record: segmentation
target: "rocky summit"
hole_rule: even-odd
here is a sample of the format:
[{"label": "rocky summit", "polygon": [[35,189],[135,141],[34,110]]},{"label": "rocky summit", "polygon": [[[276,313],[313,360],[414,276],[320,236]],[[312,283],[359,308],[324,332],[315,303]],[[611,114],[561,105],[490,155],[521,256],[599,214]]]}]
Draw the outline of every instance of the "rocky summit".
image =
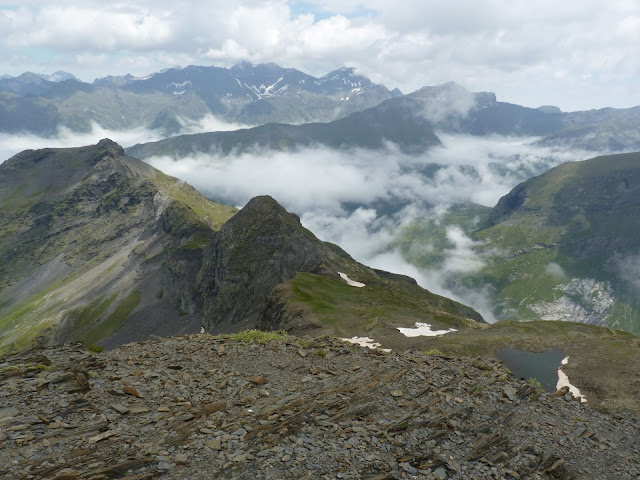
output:
[{"label": "rocky summit", "polygon": [[332,337],[298,338],[278,333],[248,331],[225,336],[185,335],[125,345],[109,352],[95,353],[76,343],[27,351],[0,360],[0,477],[16,479],[208,479],[275,478],[316,479],[352,478],[383,479],[576,479],[637,478],[640,474],[639,420],[609,416],[582,404],[563,391],[551,395],[534,384],[514,379],[499,362],[483,359],[445,357],[435,352],[398,353],[369,350]]}]

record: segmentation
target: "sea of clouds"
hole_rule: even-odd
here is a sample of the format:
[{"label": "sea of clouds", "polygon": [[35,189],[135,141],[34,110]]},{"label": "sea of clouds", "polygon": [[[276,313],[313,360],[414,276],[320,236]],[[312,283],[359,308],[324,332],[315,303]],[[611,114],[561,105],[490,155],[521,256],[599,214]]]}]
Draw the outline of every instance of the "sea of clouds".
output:
[{"label": "sea of clouds", "polygon": [[[593,153],[536,146],[536,138],[510,137],[477,137],[439,133],[442,145],[420,155],[407,155],[391,144],[379,151],[359,149],[335,150],[323,147],[307,148],[295,151],[259,151],[227,156],[197,154],[176,160],[163,156],[145,160],[168,174],[185,180],[216,201],[241,206],[257,195],[271,195],[287,209],[299,215],[303,224],[321,239],[338,244],[359,261],[373,267],[412,276],[424,287],[434,292],[451,297],[475,308],[489,321],[495,320],[489,288],[469,289],[456,285],[455,276],[481,270],[488,260],[475,250],[476,242],[455,225],[445,226],[447,245],[441,262],[426,271],[409,262],[395,246],[409,225],[440,220],[452,205],[469,202],[491,207],[517,184],[562,163],[594,157]],[[159,132],[143,129],[112,132],[94,124],[89,133],[78,133],[62,128],[55,137],[45,138],[29,135],[0,135],[0,161],[22,150],[49,147],[68,147],[92,144],[107,136],[124,147],[161,139]],[[238,125],[225,124],[211,116],[197,122],[184,122],[184,133],[237,129]],[[430,251],[430,244],[411,245],[414,250]]]}]

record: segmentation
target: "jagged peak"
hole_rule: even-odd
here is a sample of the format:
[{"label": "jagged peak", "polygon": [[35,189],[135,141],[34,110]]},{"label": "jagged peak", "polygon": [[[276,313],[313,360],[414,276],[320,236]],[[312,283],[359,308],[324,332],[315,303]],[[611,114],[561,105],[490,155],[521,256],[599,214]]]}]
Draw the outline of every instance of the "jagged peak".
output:
[{"label": "jagged peak", "polygon": [[293,224],[302,228],[299,217],[294,214],[289,212],[272,197],[267,195],[253,197],[240,211],[236,216],[235,221],[240,223],[249,222],[253,222],[257,220],[261,222],[269,222],[276,218],[288,224]]},{"label": "jagged peak", "polygon": [[96,145],[97,149],[107,150],[116,154],[122,156],[126,155],[123,147],[119,145],[119,144],[108,138],[102,138]]}]

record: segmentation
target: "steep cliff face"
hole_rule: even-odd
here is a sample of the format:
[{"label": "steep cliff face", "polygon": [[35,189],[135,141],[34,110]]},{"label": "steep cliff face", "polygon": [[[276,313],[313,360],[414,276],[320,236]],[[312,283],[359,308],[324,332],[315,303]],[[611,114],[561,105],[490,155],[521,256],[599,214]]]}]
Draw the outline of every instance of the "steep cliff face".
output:
[{"label": "steep cliff face", "polygon": [[278,284],[288,280],[298,271],[329,272],[332,264],[334,273],[349,257],[343,252],[344,258],[320,241],[309,231],[302,226],[297,216],[288,212],[269,196],[255,197],[232,219],[224,225],[206,252],[207,258],[202,276],[201,288],[207,297],[205,309],[207,328],[229,329],[234,324],[255,324],[262,303],[272,289]]},{"label": "steep cliff face", "polygon": [[[255,197],[236,215],[225,224],[205,252],[206,258],[199,287],[205,296],[205,326],[210,331],[232,331],[255,326],[266,330],[283,328],[291,331],[316,330],[320,328],[323,333],[336,333],[353,330],[361,334],[365,333],[367,325],[354,319],[349,308],[358,308],[362,317],[395,317],[403,325],[416,323],[437,313],[444,313],[445,323],[458,321],[462,318],[483,319],[473,310],[420,288],[412,279],[371,269],[355,261],[345,252],[335,245],[323,242],[302,226],[297,216],[288,212],[269,196]],[[335,305],[336,310],[342,304],[352,305],[329,323],[315,309],[317,302],[327,302]],[[355,288],[342,279],[339,273],[367,284],[363,289]],[[408,302],[415,307],[414,314],[404,319],[402,312]],[[371,297],[384,298],[384,302],[374,306]],[[413,305],[417,298],[422,303]],[[300,295],[301,287],[306,292]]]}]

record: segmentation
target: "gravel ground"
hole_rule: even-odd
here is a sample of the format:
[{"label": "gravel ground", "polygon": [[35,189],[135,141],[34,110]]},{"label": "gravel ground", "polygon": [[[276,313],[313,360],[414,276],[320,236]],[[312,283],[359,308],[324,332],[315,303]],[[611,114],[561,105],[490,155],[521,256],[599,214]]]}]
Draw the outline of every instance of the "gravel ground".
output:
[{"label": "gravel ground", "polygon": [[640,423],[637,418],[608,416],[582,404],[563,392],[550,394],[511,376],[496,361],[371,350],[330,338],[302,339],[291,337],[263,343],[251,343],[203,334],[181,336],[126,345],[108,352],[91,353],[77,343],[31,351],[0,360],[0,477],[8,479],[208,479],[332,479],[339,478],[396,479],[541,479],[545,478],[640,479]]}]

